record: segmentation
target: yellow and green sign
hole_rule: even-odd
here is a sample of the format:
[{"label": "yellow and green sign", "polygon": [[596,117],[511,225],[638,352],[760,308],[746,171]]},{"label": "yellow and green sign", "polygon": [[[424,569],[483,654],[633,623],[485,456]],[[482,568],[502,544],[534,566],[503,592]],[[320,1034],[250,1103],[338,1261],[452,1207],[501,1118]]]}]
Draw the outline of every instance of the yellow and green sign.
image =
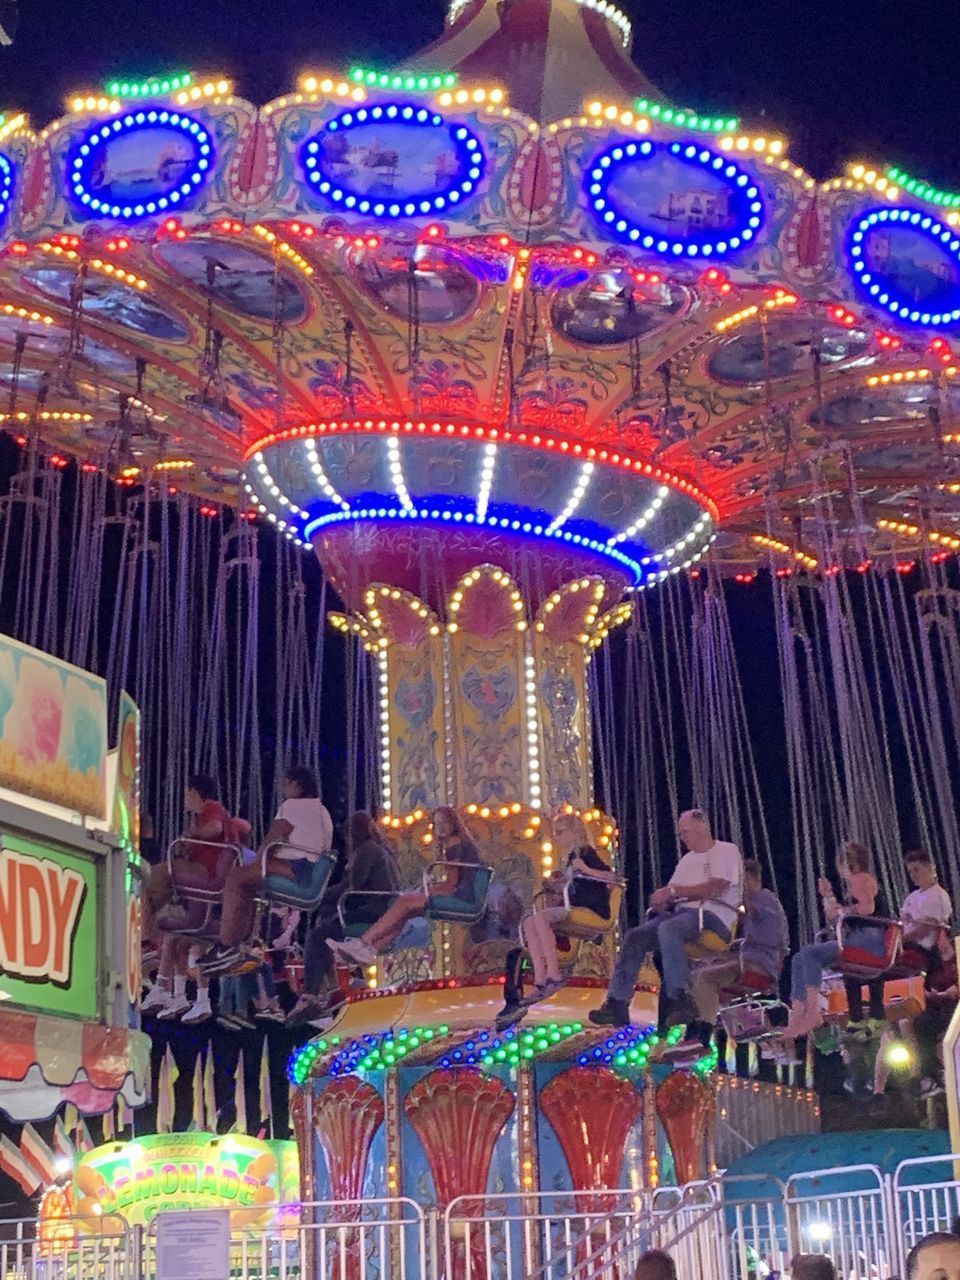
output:
[{"label": "yellow and green sign", "polygon": [[234,1229],[265,1225],[276,1218],[276,1210],[267,1207],[285,1203],[293,1215],[299,1202],[299,1170],[295,1143],[288,1141],[265,1141],[237,1133],[223,1136],[196,1132],[178,1134],[148,1135],[131,1142],[108,1144],[83,1155],[74,1173],[76,1214],[81,1218],[91,1215],[119,1215],[130,1225],[147,1225],[163,1210],[230,1208]]},{"label": "yellow and green sign", "polygon": [[44,1012],[94,1019],[99,1015],[99,902],[97,868],[95,859],[5,832],[0,834],[0,993],[14,1003]]}]

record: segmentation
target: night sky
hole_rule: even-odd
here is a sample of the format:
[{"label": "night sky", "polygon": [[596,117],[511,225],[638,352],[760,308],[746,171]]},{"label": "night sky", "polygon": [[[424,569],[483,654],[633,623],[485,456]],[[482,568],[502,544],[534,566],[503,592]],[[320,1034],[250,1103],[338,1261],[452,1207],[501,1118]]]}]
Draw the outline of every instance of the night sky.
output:
[{"label": "night sky", "polygon": [[[634,57],[655,84],[682,106],[739,113],[749,125],[767,121],[791,139],[791,155],[821,180],[836,175],[846,160],[884,161],[948,189],[960,188],[960,157],[956,145],[956,88],[960,78],[960,6],[923,0],[619,0],[635,24]],[[82,88],[97,88],[110,78],[187,70],[229,74],[242,95],[260,103],[291,89],[303,69],[342,69],[356,62],[384,68],[436,37],[441,31],[445,0],[366,0],[362,4],[313,0],[270,5],[261,0],[173,0],[147,5],[137,0],[21,0],[21,32],[14,47],[0,49],[0,109],[25,108],[40,125],[61,114],[64,96]]]}]

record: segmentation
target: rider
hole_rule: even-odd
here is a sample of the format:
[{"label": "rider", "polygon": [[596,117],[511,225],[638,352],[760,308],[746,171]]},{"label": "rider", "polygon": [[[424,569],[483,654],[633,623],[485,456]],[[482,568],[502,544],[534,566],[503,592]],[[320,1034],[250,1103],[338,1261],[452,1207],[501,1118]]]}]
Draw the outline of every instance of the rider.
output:
[{"label": "rider", "polygon": [[345,937],[338,908],[341,898],[346,897],[343,914],[345,924],[373,924],[383,915],[401,887],[395,854],[369,813],[360,811],[353,814],[347,826],[348,860],[344,877],[326,893],[314,926],[306,935],[304,991],[286,1019],[287,1026],[294,1027],[332,1013],[343,999],[335,988],[333,955],[329,946],[330,941],[343,941]]},{"label": "rider", "polygon": [[[802,946],[793,956],[791,963],[791,1014],[784,1032],[784,1040],[791,1041],[816,1029],[823,1021],[820,992],[824,967],[837,960],[842,949],[835,937]],[[866,918],[874,915],[879,889],[868,850],[857,841],[848,841],[841,847],[835,868],[842,885],[842,903],[838,901],[829,878],[821,877],[818,883],[827,924],[833,926],[844,913]],[[883,929],[862,923],[849,928],[845,942],[878,956],[883,955],[884,941]]]},{"label": "rider", "polygon": [[702,930],[710,930],[729,944],[740,905],[742,889],[742,858],[736,845],[714,838],[708,818],[701,809],[692,809],[680,814],[676,831],[688,851],[681,857],[668,884],[649,896],[650,911],[645,922],[626,933],[605,1003],[588,1015],[595,1025],[622,1026],[629,1024],[631,999],[638,974],[647,953],[661,957],[665,1003],[666,1026],[686,1024],[697,1019],[697,1006],[692,996],[690,968],[684,945],[695,940]]},{"label": "rider", "polygon": [[[566,856],[565,866],[545,884],[546,893],[562,899],[558,902],[547,902],[525,920],[523,933],[533,966],[535,987],[525,1004],[532,1004],[547,999],[564,985],[559,965],[554,925],[561,924],[574,908],[585,908],[604,921],[610,918],[610,884],[616,883],[616,877],[591,844],[583,819],[574,813],[560,812],[553,821],[554,842],[559,853]],[[557,890],[569,881],[568,907]]]},{"label": "rider", "polygon": [[769,979],[770,987],[777,983],[790,945],[788,921],[782,904],[772,890],[762,887],[762,867],[756,859],[746,859],[743,864],[743,899],[744,915],[742,941],[737,951],[698,965],[693,969],[692,990],[699,1012],[699,1025],[688,1028],[691,1035],[700,1032],[700,1038],[707,1041],[718,1016],[721,992],[745,972],[756,973]]},{"label": "rider", "polygon": [[433,817],[433,832],[441,863],[454,864],[430,885],[427,893],[418,890],[402,893],[381,917],[360,938],[330,942],[331,949],[357,964],[372,964],[380,950],[387,950],[397,939],[408,921],[423,914],[430,897],[443,895],[463,899],[470,897],[476,873],[470,868],[482,866],[478,850],[461,817],[453,807],[444,805],[435,809]]},{"label": "rider", "polygon": [[263,887],[264,875],[277,876],[293,881],[309,880],[314,865],[331,849],[333,833],[332,819],[321,801],[316,776],[309,768],[295,765],[287,769],[283,784],[284,799],[263,840],[261,850],[266,856],[266,868],[262,869],[260,857],[250,865],[233,867],[228,874],[224,890],[219,941],[201,957],[201,968],[207,973],[221,972],[235,965],[240,958],[240,943],[249,938],[253,929],[255,896]]}]

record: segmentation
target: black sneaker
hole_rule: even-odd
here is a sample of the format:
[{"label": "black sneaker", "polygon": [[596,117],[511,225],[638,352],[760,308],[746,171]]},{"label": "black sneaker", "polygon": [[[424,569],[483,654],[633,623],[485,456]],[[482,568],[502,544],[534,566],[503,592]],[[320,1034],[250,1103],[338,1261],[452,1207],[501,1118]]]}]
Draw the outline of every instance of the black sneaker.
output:
[{"label": "black sneaker", "polygon": [[608,996],[603,1005],[598,1009],[590,1011],[588,1015],[590,1023],[599,1026],[623,1027],[630,1024],[630,1011],[628,1002],[614,999]]},{"label": "black sneaker", "polygon": [[713,1034],[714,1028],[712,1024],[702,1020],[690,1022],[687,1027],[687,1038],[690,1040],[696,1040],[704,1050],[708,1050]]},{"label": "black sneaker", "polygon": [[239,946],[225,944],[218,942],[202,955],[198,961],[197,966],[199,972],[205,976],[221,973],[236,965],[242,956]]},{"label": "black sneaker", "polygon": [[668,1002],[669,1006],[665,1018],[665,1023],[668,1028],[676,1026],[684,1026],[699,1021],[699,1011],[698,1006],[689,992],[685,992]]}]

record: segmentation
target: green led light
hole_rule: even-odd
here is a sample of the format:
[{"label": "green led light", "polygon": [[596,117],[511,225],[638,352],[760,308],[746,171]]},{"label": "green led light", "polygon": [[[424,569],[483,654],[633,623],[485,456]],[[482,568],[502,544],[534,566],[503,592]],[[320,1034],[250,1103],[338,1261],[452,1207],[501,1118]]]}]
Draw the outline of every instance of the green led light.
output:
[{"label": "green led light", "polygon": [[168,95],[190,86],[194,78],[188,73],[180,73],[176,75],[151,79],[141,82],[113,81],[106,85],[106,90],[112,97],[127,98],[151,98]]},{"label": "green led light", "polygon": [[433,92],[456,85],[457,77],[455,73],[444,72],[417,74],[404,74],[380,72],[360,67],[353,67],[349,73],[349,78],[356,83],[373,88],[412,92]]},{"label": "green led light", "polygon": [[902,170],[892,167],[886,170],[886,176],[888,180],[898,185],[904,192],[917,198],[942,207],[951,208],[960,208],[960,194],[936,188],[925,181],[914,178]]},{"label": "green led light", "polygon": [[680,127],[711,133],[736,133],[740,127],[740,120],[736,117],[711,117],[697,114],[688,109],[678,109],[665,104],[644,98],[636,101],[635,108],[638,113],[649,118]]}]

